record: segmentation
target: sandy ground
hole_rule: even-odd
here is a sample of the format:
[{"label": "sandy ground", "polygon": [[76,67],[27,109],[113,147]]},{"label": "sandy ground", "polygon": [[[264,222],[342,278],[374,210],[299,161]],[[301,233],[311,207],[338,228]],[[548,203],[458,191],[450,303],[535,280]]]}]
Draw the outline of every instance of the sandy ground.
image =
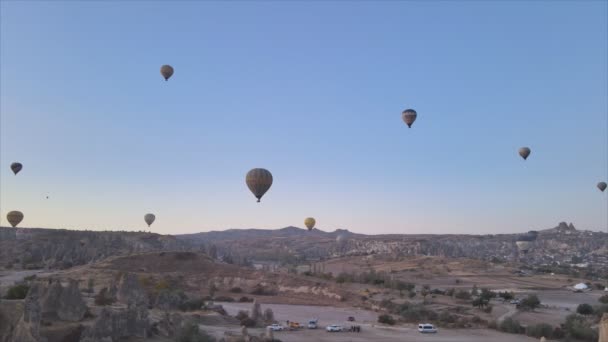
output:
[{"label": "sandy ground", "polygon": [[[294,322],[298,322],[305,325],[311,319],[318,319],[318,323],[324,327],[331,324],[351,324],[347,320],[348,316],[353,316],[357,323],[376,323],[378,314],[372,311],[352,308],[326,307],[318,306],[296,305],[272,304],[262,304],[261,308],[263,312],[266,308],[271,308],[277,321],[285,325],[285,321],[289,320]],[[251,303],[227,303],[217,303],[222,305],[229,315],[233,316],[237,314],[239,310],[249,310],[253,307]]]},{"label": "sandy ground", "polygon": [[[415,325],[407,325],[391,327],[376,324],[378,313],[370,311],[352,308],[326,307],[297,305],[265,304],[261,309],[271,308],[275,314],[275,318],[284,325],[286,320],[306,323],[309,319],[314,317],[319,319],[320,328],[315,330],[303,329],[296,331],[283,331],[275,333],[275,337],[285,341],[379,341],[425,341],[476,342],[488,341],[497,342],[528,341],[536,341],[533,339],[519,335],[506,334],[486,329],[442,329],[436,334],[420,334],[417,330]],[[325,331],[325,327],[330,324],[339,324],[345,327],[355,324],[360,325],[362,329],[361,333],[344,332],[338,333],[329,333]],[[236,334],[240,333],[240,327],[229,327],[209,326],[201,325],[202,329],[219,337],[223,336],[224,331],[230,331]],[[240,310],[251,310],[252,303],[217,303],[223,305],[229,315],[235,315]],[[264,329],[249,329],[249,335],[259,335],[263,333]],[[357,322],[346,322],[347,316],[354,316]]]}]

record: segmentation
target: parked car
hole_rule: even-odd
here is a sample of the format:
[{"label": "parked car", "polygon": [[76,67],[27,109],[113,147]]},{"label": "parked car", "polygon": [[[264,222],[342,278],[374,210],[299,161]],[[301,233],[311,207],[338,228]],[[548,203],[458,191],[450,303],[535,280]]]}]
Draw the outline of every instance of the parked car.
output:
[{"label": "parked car", "polygon": [[518,299],[514,299],[510,301],[510,304],[514,304],[516,305],[520,304],[520,300]]},{"label": "parked car", "polygon": [[427,324],[419,324],[418,327],[418,331],[421,333],[437,333],[437,329],[431,324],[425,323]]},{"label": "parked car", "polygon": [[353,316],[349,316],[348,319],[348,321],[355,321],[355,318]]},{"label": "parked car", "polygon": [[273,324],[267,327],[268,328],[269,328],[274,331],[281,331],[285,329],[282,325],[278,324]]},{"label": "parked car", "polygon": [[326,331],[329,332],[339,332],[343,331],[343,327],[339,325],[330,325],[326,327]]},{"label": "parked car", "polygon": [[317,329],[318,325],[317,324],[317,320],[309,320],[308,325],[307,324],[308,329]]}]

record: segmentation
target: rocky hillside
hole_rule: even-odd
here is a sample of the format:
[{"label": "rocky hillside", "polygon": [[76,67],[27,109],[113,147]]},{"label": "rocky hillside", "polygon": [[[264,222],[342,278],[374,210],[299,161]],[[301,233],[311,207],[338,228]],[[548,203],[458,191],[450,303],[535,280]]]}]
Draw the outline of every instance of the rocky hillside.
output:
[{"label": "rocky hillside", "polygon": [[28,229],[0,228],[0,268],[66,268],[101,260],[110,256],[125,255],[158,251],[206,251],[210,255],[237,263],[242,261],[277,262],[296,264],[308,261],[350,255],[388,254],[397,258],[412,256],[438,256],[450,258],[464,257],[492,261],[520,261],[536,266],[574,265],[581,268],[608,270],[608,233],[577,230],[572,224],[563,222],[554,228],[521,234],[477,235],[372,235],[355,234],[345,230],[326,232],[315,229],[311,231],[294,227],[275,230],[252,229],[217,231],[175,236],[138,232],[122,232],[110,231],[102,232],[44,229]]},{"label": "rocky hillside", "polygon": [[191,249],[186,241],[178,240],[172,236],[140,232],[100,231],[85,231],[50,229],[25,229],[0,227],[0,267],[19,269],[37,269],[41,268],[54,269],[68,268],[104,259],[110,256],[123,255],[153,251]]},{"label": "rocky hillside", "polygon": [[[347,231],[324,232],[316,229],[310,232],[303,229],[292,227],[276,230],[230,230],[222,232],[211,232],[176,236],[181,240],[199,243],[209,249],[214,245],[218,255],[229,255],[240,260],[246,259],[293,262],[299,260],[322,259],[345,255],[390,254],[396,257],[415,256],[439,256],[451,258],[465,257],[493,261],[522,261],[536,266],[547,265],[578,265],[582,267],[608,268],[608,234],[601,232],[594,232],[577,230],[572,223],[561,222],[558,226],[538,232],[534,231],[523,234],[474,235],[369,235],[353,234]],[[343,241],[335,238],[340,235],[344,236]],[[527,242],[518,246],[517,241]]]}]

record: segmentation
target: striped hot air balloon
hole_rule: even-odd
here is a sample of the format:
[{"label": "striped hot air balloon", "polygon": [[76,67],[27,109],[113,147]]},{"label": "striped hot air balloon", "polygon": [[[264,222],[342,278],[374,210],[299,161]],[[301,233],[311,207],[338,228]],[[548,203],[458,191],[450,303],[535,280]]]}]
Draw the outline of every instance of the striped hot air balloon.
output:
[{"label": "striped hot air balloon", "polygon": [[268,191],[271,186],[273,182],[273,177],[271,173],[267,170],[262,168],[254,168],[247,173],[246,178],[246,183],[248,187],[257,199],[257,202],[259,202],[264,194]]}]

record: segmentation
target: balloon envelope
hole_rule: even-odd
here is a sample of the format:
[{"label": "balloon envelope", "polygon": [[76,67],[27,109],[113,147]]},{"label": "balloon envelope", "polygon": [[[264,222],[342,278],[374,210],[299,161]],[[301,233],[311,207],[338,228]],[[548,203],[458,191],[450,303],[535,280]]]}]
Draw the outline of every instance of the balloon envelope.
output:
[{"label": "balloon envelope", "polygon": [[12,227],[15,227],[23,220],[24,216],[20,211],[12,211],[7,214],[7,219],[9,223],[10,223]]},{"label": "balloon envelope", "polygon": [[166,81],[173,75],[174,71],[173,67],[169,65],[163,65],[160,70],[161,74],[165,79]]},{"label": "balloon envelope", "polygon": [[598,189],[599,189],[603,192],[608,186],[608,184],[605,182],[599,182],[597,185]]},{"label": "balloon envelope", "polygon": [[150,213],[149,213],[145,215],[144,218],[145,222],[148,224],[149,228],[150,226],[155,220],[155,215]]},{"label": "balloon envelope", "polygon": [[407,124],[410,129],[411,127],[411,126],[414,122],[415,121],[417,116],[417,112],[415,110],[411,109],[407,109],[402,112],[402,120]]},{"label": "balloon envelope", "polygon": [[11,169],[15,175],[20,172],[23,167],[21,163],[17,162],[15,162],[10,165]]},{"label": "balloon envelope", "polygon": [[257,202],[259,202],[263,195],[268,191],[271,186],[273,182],[273,177],[271,173],[267,170],[262,168],[254,168],[247,173],[246,178],[246,183],[248,187],[253,194],[258,199]]},{"label": "balloon envelope", "polygon": [[530,148],[526,147],[521,147],[518,152],[519,152],[519,155],[525,160],[527,159],[531,152]]},{"label": "balloon envelope", "polygon": [[309,231],[313,229],[316,223],[316,220],[314,218],[310,217],[309,217],[305,219],[304,223],[307,228]]}]

